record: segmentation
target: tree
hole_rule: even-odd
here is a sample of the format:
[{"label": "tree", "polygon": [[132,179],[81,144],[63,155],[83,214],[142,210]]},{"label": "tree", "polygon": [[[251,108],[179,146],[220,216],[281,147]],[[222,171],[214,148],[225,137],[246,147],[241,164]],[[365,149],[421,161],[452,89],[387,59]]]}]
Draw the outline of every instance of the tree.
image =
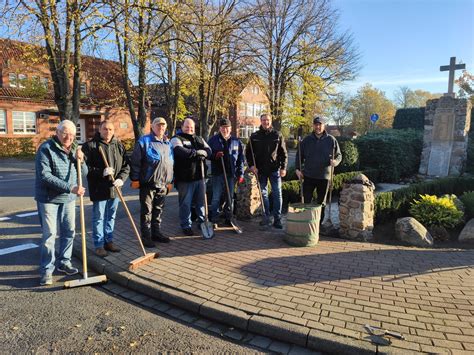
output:
[{"label": "tree", "polygon": [[456,83],[459,87],[458,95],[462,98],[470,98],[471,101],[474,105],[474,75],[469,73],[467,70],[463,70],[462,74],[461,75],[456,81]]},{"label": "tree", "polygon": [[370,116],[375,113],[379,115],[379,119],[374,126],[378,128],[391,128],[395,112],[395,106],[385,95],[382,91],[372,87],[371,85],[367,83],[359,89],[357,93],[351,101],[351,106],[350,111],[353,118],[352,123],[357,132],[364,134],[370,129],[371,125]]},{"label": "tree", "polygon": [[15,23],[20,36],[36,40],[44,41],[47,60],[53,83],[55,102],[58,108],[61,121],[67,119],[77,123],[80,115],[81,55],[82,45],[86,38],[93,34],[104,25],[100,11],[101,5],[93,0],[56,1],[37,0],[33,1],[22,0],[18,1],[6,1],[2,17],[11,24],[10,28],[14,28]]},{"label": "tree", "polygon": [[329,119],[333,121],[342,135],[346,127],[351,124],[353,119],[351,109],[352,99],[350,96],[339,93],[334,96],[329,102],[328,109],[327,107],[326,113]]},{"label": "tree", "polygon": [[255,71],[267,81],[267,93],[270,103],[270,109],[274,119],[274,126],[278,129],[281,124],[287,91],[292,80],[299,75],[304,82],[308,73],[315,77],[319,76],[324,84],[323,90],[333,84],[352,79],[357,69],[358,56],[352,45],[352,38],[348,33],[338,34],[336,28],[338,17],[337,12],[330,7],[329,1],[325,0],[257,0],[255,12],[257,15],[249,29],[249,43],[255,55]]},{"label": "tree", "polygon": [[429,92],[422,90],[412,90],[407,87],[400,87],[395,93],[395,100],[394,98],[395,103],[398,108],[407,108],[422,107],[426,106],[426,101],[432,99],[437,98],[441,96],[440,94],[433,94]]}]

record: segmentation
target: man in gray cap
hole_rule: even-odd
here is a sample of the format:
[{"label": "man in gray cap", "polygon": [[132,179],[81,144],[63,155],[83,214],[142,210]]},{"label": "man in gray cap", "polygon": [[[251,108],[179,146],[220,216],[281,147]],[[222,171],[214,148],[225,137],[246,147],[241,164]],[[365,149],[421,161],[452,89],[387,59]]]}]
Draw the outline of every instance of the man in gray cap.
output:
[{"label": "man in gray cap", "polygon": [[296,163],[296,173],[299,179],[304,179],[303,184],[304,203],[311,203],[314,190],[316,189],[317,194],[316,203],[323,205],[321,212],[321,224],[324,219],[324,205],[331,175],[331,168],[336,166],[341,162],[342,157],[337,140],[333,136],[328,134],[325,129],[325,120],[321,117],[315,117],[313,121],[313,132],[304,138],[298,148],[298,154],[301,154],[301,160],[297,156]]}]

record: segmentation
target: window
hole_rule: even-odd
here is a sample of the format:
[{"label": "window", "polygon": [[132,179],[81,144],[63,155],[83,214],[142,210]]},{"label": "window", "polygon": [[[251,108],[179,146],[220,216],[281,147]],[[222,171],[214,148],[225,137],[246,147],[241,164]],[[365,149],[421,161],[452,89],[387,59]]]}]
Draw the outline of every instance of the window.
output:
[{"label": "window", "polygon": [[245,116],[252,117],[253,115],[253,108],[252,104],[248,103],[246,103],[246,112]]},{"label": "window", "polygon": [[1,110],[0,108],[0,134],[5,133],[6,133],[6,117],[5,110]]},{"label": "window", "polygon": [[259,87],[257,86],[253,86],[251,90],[251,91],[254,95],[258,95],[259,93]]},{"label": "window", "polygon": [[17,77],[16,73],[9,73],[9,86],[12,87],[17,87]]},{"label": "window", "polygon": [[42,84],[44,88],[48,89],[48,78],[41,78],[40,81],[41,79],[41,84]]},{"label": "window", "polygon": [[18,77],[18,81],[20,89],[21,88],[25,88],[27,77],[27,76],[23,74],[19,74]]},{"label": "window", "polygon": [[87,84],[83,82],[80,85],[80,92],[81,96],[86,96],[87,94]]},{"label": "window", "polygon": [[239,128],[239,137],[242,138],[249,138],[251,134],[259,129],[259,127],[257,126],[244,125]]},{"label": "window", "polygon": [[36,134],[36,116],[34,112],[13,111],[13,130],[14,134]]}]

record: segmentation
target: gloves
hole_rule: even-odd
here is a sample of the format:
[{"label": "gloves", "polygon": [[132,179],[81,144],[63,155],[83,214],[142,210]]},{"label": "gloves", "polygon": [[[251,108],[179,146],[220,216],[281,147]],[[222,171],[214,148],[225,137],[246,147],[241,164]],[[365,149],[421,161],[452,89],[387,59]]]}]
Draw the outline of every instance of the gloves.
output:
[{"label": "gloves", "polygon": [[171,184],[167,184],[167,193],[168,195],[171,191],[173,187],[173,184],[169,183]]},{"label": "gloves", "polygon": [[118,188],[122,187],[124,184],[123,180],[121,179],[116,179],[113,183],[114,186]]},{"label": "gloves", "polygon": [[215,154],[215,158],[218,159],[222,158],[224,156],[224,152],[222,151],[217,151]]},{"label": "gloves", "polygon": [[138,181],[131,181],[131,184],[130,185],[132,189],[139,189],[140,187],[140,182]]},{"label": "gloves", "polygon": [[205,159],[207,156],[207,152],[204,150],[197,150],[196,153],[197,157],[203,159]]},{"label": "gloves", "polygon": [[241,176],[237,178],[237,183],[240,184],[244,183],[245,180],[243,176]]},{"label": "gloves", "polygon": [[103,176],[105,177],[110,175],[114,175],[114,169],[112,167],[108,167],[104,169],[103,172]]}]

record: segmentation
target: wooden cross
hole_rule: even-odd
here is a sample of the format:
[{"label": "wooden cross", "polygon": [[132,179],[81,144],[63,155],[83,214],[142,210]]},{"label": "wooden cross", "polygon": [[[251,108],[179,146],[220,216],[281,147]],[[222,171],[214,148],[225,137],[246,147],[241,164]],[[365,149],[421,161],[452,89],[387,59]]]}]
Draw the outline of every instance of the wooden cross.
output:
[{"label": "wooden cross", "polygon": [[455,70],[464,69],[465,69],[465,64],[455,64],[456,62],[456,57],[451,57],[450,60],[450,65],[440,66],[440,71],[449,71],[448,93],[449,96],[454,96],[453,88],[454,86],[454,78]]}]

